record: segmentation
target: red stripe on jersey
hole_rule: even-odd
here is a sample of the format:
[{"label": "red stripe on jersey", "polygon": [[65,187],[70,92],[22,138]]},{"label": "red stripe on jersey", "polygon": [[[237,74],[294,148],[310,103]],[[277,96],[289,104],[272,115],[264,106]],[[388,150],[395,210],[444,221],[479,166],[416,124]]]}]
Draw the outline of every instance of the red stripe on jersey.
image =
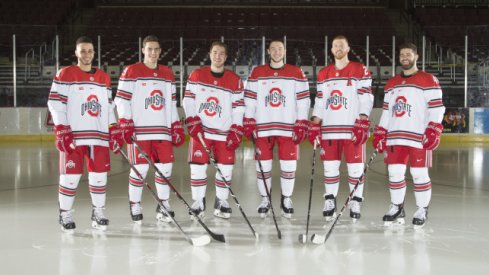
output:
[{"label": "red stripe on jersey", "polygon": [[407,139],[415,141],[420,142],[422,141],[423,135],[415,133],[410,132],[396,131],[394,132],[389,132],[387,135],[387,139]]},{"label": "red stripe on jersey", "polygon": [[321,129],[321,133],[325,134],[330,133],[351,133],[353,129],[353,126],[322,126]]},{"label": "red stripe on jersey", "polygon": [[108,133],[104,133],[87,131],[82,131],[84,132],[73,132],[74,138],[77,139],[91,139],[89,138],[97,139],[108,140],[109,139],[109,135]]},{"label": "red stripe on jersey", "polygon": [[247,90],[246,90],[244,94],[244,97],[255,99],[257,98],[257,93]]},{"label": "red stripe on jersey", "polygon": [[297,97],[298,100],[306,98],[309,98],[310,94],[310,92],[308,91],[305,91],[297,93],[296,97]]},{"label": "red stripe on jersey", "polygon": [[428,104],[429,108],[439,107],[443,106],[443,103],[441,99],[433,99],[435,100],[431,100]]},{"label": "red stripe on jersey", "polygon": [[118,90],[116,94],[116,98],[117,97],[127,100],[131,100],[132,96],[132,93],[127,92],[119,90]]},{"label": "red stripe on jersey", "polygon": [[383,108],[384,110],[388,110],[389,106],[390,105],[386,102],[383,103]]},{"label": "red stripe on jersey", "polygon": [[170,134],[170,129],[165,127],[135,127],[135,133],[138,134],[159,134],[161,133],[166,134]]},{"label": "red stripe on jersey", "polygon": [[257,127],[258,131],[275,130],[279,130],[292,131],[293,127],[293,125],[282,124],[274,123],[270,123],[268,124],[258,124]]},{"label": "red stripe on jersey", "polygon": [[195,99],[195,95],[190,91],[185,91],[184,96],[185,97],[186,97],[190,98]]}]

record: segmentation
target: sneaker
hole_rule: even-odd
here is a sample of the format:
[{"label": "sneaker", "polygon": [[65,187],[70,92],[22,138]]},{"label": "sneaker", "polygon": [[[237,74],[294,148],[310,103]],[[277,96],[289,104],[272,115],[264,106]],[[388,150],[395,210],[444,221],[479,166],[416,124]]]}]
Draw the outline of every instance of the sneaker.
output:
[{"label": "sneaker", "polygon": [[395,204],[391,203],[388,211],[383,217],[384,225],[387,226],[391,225],[394,223],[400,224],[404,224],[405,223],[404,219],[405,215],[403,204],[404,203],[399,204]]},{"label": "sneaker", "polygon": [[270,202],[268,198],[268,196],[262,196],[262,200],[260,204],[257,209],[259,214],[260,214],[260,217],[263,218],[267,217],[268,214],[271,207]]},{"label": "sneaker", "polygon": [[174,212],[171,208],[170,203],[169,205],[169,200],[162,200],[160,201],[163,206],[164,206],[164,210],[160,205],[161,204],[157,204],[156,211],[156,220],[161,222],[165,222],[168,223],[172,221],[172,217],[175,217],[175,213]]},{"label": "sneaker", "polygon": [[282,215],[286,218],[291,218],[294,211],[293,204],[290,196],[286,196],[282,195],[281,198],[281,203]]},{"label": "sneaker", "polygon": [[133,222],[137,224],[141,224],[143,219],[142,208],[140,202],[130,202],[130,214],[133,221]]},{"label": "sneaker", "polygon": [[214,210],[214,216],[226,219],[229,219],[231,215],[232,211],[232,209],[230,208],[228,203],[227,200],[222,200],[217,197],[216,197],[215,201]]},{"label": "sneaker", "polygon": [[73,219],[72,212],[71,210],[60,210],[59,221],[60,226],[61,224],[61,230],[67,233],[73,234],[74,230],[76,227],[75,223]]},{"label": "sneaker", "polygon": [[192,213],[189,213],[191,220],[196,220],[195,216],[197,216],[202,219],[203,217],[204,219],[205,213],[204,215],[205,207],[206,203],[205,198],[203,198],[199,200],[195,200],[192,205],[191,208]]},{"label": "sneaker", "polygon": [[361,198],[354,196],[350,202],[349,203],[350,213],[350,217],[355,220],[360,219],[361,215],[361,204],[363,200],[363,198]]},{"label": "sneaker", "polygon": [[412,223],[413,223],[415,229],[419,229],[423,227],[424,226],[427,219],[428,213],[428,207],[417,207],[417,209],[414,215]]},{"label": "sneaker", "polygon": [[326,221],[330,221],[334,219],[336,216],[336,198],[331,194],[325,196],[325,202],[323,210],[323,217],[325,217]]},{"label": "sneaker", "polygon": [[105,208],[101,207],[93,207],[92,212],[91,221],[92,219],[92,227],[96,229],[98,229],[104,231],[106,230],[109,223],[109,221],[106,217],[104,213]]}]

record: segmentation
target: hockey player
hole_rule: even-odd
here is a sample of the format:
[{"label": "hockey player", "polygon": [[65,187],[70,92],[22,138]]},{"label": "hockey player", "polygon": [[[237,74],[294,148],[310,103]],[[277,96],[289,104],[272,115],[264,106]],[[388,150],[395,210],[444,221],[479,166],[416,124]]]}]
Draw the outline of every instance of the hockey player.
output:
[{"label": "hockey player", "polygon": [[294,211],[291,197],[293,193],[297,163],[299,155],[299,145],[307,136],[308,115],[310,106],[309,89],[307,79],[300,68],[296,66],[285,64],[284,59],[286,52],[283,41],[277,40],[272,40],[267,50],[271,63],[254,68],[247,82],[245,93],[245,116],[243,121],[245,129],[245,135],[250,139],[256,136],[256,144],[259,154],[256,165],[258,189],[262,199],[257,211],[261,217],[266,217],[270,208],[270,203],[260,170],[258,161],[261,162],[268,190],[271,190],[272,182],[272,171],[273,147],[278,144],[281,173],[281,205],[283,217],[290,218]]},{"label": "hockey player", "polygon": [[334,63],[324,68],[319,72],[317,82],[317,94],[309,131],[309,139],[312,144],[319,136],[321,148],[321,156],[324,168],[325,201],[323,215],[328,222],[336,217],[336,198],[338,193],[340,178],[340,166],[343,153],[347,164],[349,188],[351,192],[357,183],[359,184],[349,204],[350,216],[355,221],[361,217],[361,203],[363,199],[364,183],[359,181],[363,173],[365,157],[365,144],[368,138],[370,122],[368,118],[373,106],[373,97],[371,89],[371,75],[368,69],[363,64],[349,60],[348,55],[350,49],[348,41],[345,36],[340,35],[333,38],[331,51],[335,59]]},{"label": "hockey player", "polygon": [[110,77],[104,72],[91,66],[94,55],[94,45],[89,37],[79,37],[76,42],[75,54],[78,60],[77,65],[68,66],[58,71],[53,81],[48,101],[48,106],[53,118],[54,124],[55,144],[60,153],[59,204],[60,212],[59,220],[62,230],[72,233],[76,227],[72,215],[72,210],[76,192],[83,170],[83,162],[87,163],[89,189],[92,202],[92,227],[105,230],[109,222],[104,213],[106,196],[107,173],[110,169],[109,146],[112,151],[123,144],[120,130],[117,125],[113,109]]},{"label": "hockey player", "polygon": [[[233,166],[235,161],[235,151],[239,146],[243,133],[242,121],[244,112],[243,89],[243,83],[237,74],[223,67],[227,58],[227,45],[217,41],[212,43],[209,54],[211,62],[211,67],[204,67],[194,70],[189,76],[183,102],[186,118],[185,122],[191,139],[189,145],[189,160],[191,172],[191,186],[193,203],[191,207],[193,212],[200,217],[204,217],[204,211],[206,207],[205,195],[207,183],[207,166],[209,158],[198,136],[203,135],[206,144],[212,151],[218,166],[228,184],[231,184]],[[214,216],[226,219],[230,218],[232,211],[228,203],[229,190],[220,174],[216,173],[215,179],[216,193],[214,208]]]},{"label": "hockey player", "polygon": [[406,166],[409,162],[414,184],[414,191],[417,208],[412,221],[415,228],[423,227],[427,218],[429,204],[431,197],[431,181],[427,171],[431,164],[432,152],[439,144],[443,127],[441,123],[445,109],[442,100],[442,91],[436,77],[423,71],[418,70],[416,63],[418,57],[416,45],[409,43],[401,44],[399,60],[403,71],[388,81],[385,86],[385,94],[382,115],[379,124],[375,127],[373,145],[376,150],[386,153],[385,162],[388,166],[389,183],[391,202],[388,212],[382,217],[386,226],[395,222],[403,225],[405,216],[404,207],[404,201],[406,190],[406,183],[405,178]]},{"label": "hockey player", "polygon": [[[124,139],[128,145],[128,154],[131,161],[142,176],[146,177],[150,166],[133,144],[133,138],[138,144],[151,159],[166,178],[171,179],[172,167],[174,159],[173,146],[181,146],[185,140],[184,131],[177,112],[175,80],[173,72],[167,67],[157,63],[161,53],[161,46],[157,36],[149,35],[144,38],[142,52],[144,56],[143,62],[130,65],[121,74],[115,101],[119,117],[119,121],[123,134]],[[130,214],[133,221],[137,224],[141,224],[143,217],[141,205],[142,192],[144,183],[132,169],[129,175],[129,194]],[[170,215],[174,217],[174,212],[171,208],[169,202],[170,189],[166,182],[159,174],[155,172],[155,183],[158,197]],[[171,218],[167,216],[164,210],[158,204],[156,208],[156,221],[170,222]]]}]

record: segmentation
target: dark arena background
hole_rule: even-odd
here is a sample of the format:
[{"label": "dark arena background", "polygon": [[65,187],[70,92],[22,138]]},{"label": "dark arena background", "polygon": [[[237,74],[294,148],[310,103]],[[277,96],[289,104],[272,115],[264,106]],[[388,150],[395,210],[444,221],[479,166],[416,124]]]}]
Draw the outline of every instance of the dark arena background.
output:
[{"label": "dark arena background", "polygon": [[[489,0],[201,0],[50,0],[1,0],[0,5],[0,218],[2,226],[0,237],[0,274],[197,274],[278,274],[489,274],[489,224],[484,215],[489,208]],[[433,152],[433,165],[430,171],[433,192],[428,221],[422,229],[414,229],[411,221],[415,208],[412,179],[407,172],[406,225],[385,227],[381,219],[390,204],[388,170],[381,153],[372,161],[367,171],[361,219],[353,223],[346,208],[323,245],[310,242],[312,234],[325,235],[334,223],[324,221],[322,213],[324,203],[323,164],[318,155],[312,175],[313,148],[307,141],[301,144],[293,199],[295,212],[291,220],[280,216],[280,168],[277,160],[273,165],[273,202],[282,236],[279,240],[273,217],[261,218],[256,210],[261,200],[257,189],[253,144],[245,138],[236,152],[232,189],[259,238],[254,237],[234,200],[228,198],[233,212],[229,221],[212,216],[214,197],[214,167],[209,164],[206,217],[202,220],[209,229],[226,237],[225,243],[212,240],[208,246],[191,246],[174,223],[158,224],[154,218],[156,203],[148,190],[143,190],[144,223],[137,225],[131,221],[128,205],[128,177],[130,166],[120,155],[111,154],[111,170],[108,177],[106,211],[111,223],[104,233],[90,227],[91,204],[86,173],[81,179],[74,207],[77,227],[73,235],[62,232],[58,223],[58,206],[59,154],[54,145],[53,122],[46,106],[53,78],[59,69],[76,63],[75,40],[82,35],[90,37],[96,46],[93,65],[110,74],[114,97],[122,71],[128,65],[142,61],[142,39],[151,33],[159,38],[162,50],[159,63],[172,69],[176,79],[178,112],[184,117],[181,103],[189,74],[196,68],[209,65],[209,47],[214,40],[228,44],[226,68],[235,72],[245,83],[254,67],[268,63],[267,46],[272,39],[283,39],[286,49],[286,63],[301,67],[309,83],[312,109],[317,91],[317,77],[320,70],[335,61],[330,51],[332,39],[338,35],[346,35],[350,45],[349,59],[365,64],[371,70],[374,107],[371,116],[371,133],[380,119],[387,80],[402,71],[399,61],[399,44],[409,41],[418,46],[418,68],[437,76],[443,92],[443,103],[446,107],[440,148]],[[176,150],[171,182],[187,202],[192,202],[186,144]],[[208,234],[198,222],[190,220],[185,205],[172,193],[170,197],[176,220],[186,234],[194,238]],[[337,206],[340,210],[348,196],[346,165],[342,163]],[[303,242],[297,237],[306,234],[310,181],[314,184],[307,241]],[[367,143],[367,161],[373,152],[371,137]],[[154,184],[154,173],[151,167],[147,183]]]}]

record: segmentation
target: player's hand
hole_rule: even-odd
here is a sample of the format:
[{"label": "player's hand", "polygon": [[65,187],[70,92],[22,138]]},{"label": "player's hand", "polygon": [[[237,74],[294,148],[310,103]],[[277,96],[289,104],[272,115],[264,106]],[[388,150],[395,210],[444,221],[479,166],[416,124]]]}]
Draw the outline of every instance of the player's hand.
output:
[{"label": "player's hand", "polygon": [[321,138],[321,126],[319,123],[315,123],[311,121],[309,121],[308,130],[308,138],[310,143],[314,145],[315,140],[318,139],[319,142]]},{"label": "player's hand", "polygon": [[358,145],[363,144],[368,140],[369,134],[370,121],[367,119],[356,119],[355,122],[352,134],[352,140],[355,145]]},{"label": "player's hand", "polygon": [[70,154],[73,152],[75,147],[73,143],[74,137],[70,126],[68,125],[55,125],[54,127],[55,141],[55,145],[57,149],[61,152],[66,152],[64,153]]},{"label": "player's hand", "polygon": [[185,121],[185,122],[189,135],[193,137],[193,138],[197,138],[199,133],[201,133],[202,136],[204,134],[202,124],[202,122],[199,116],[195,116],[191,117],[187,117]]},{"label": "player's hand", "polygon": [[307,120],[296,120],[294,125],[293,128],[293,133],[292,138],[295,144],[298,144],[305,140],[307,136],[308,127],[309,123]]},{"label": "player's hand", "polygon": [[387,131],[386,129],[377,125],[374,129],[374,134],[373,145],[374,149],[375,149],[380,153],[384,152],[385,148],[386,150]]},{"label": "player's hand", "polygon": [[122,136],[124,140],[127,144],[131,144],[133,143],[132,138],[134,134],[135,130],[134,123],[132,119],[126,119],[122,118],[120,119],[119,120],[119,125],[122,132]]},{"label": "player's hand", "polygon": [[226,148],[229,150],[233,151],[238,148],[241,142],[244,130],[244,127],[236,124],[232,124],[230,128],[226,139]]},{"label": "player's hand", "polygon": [[256,128],[257,128],[256,124],[256,120],[253,118],[248,118],[244,117],[243,119],[244,135],[250,140],[252,140],[252,136],[255,132],[255,138],[256,136]]},{"label": "player's hand", "polygon": [[109,127],[109,149],[113,151],[116,154],[118,154],[124,143],[123,132],[120,126],[116,124],[114,124]]},{"label": "player's hand", "polygon": [[183,127],[180,121],[176,121],[172,123],[171,128],[172,143],[177,147],[180,147],[185,141],[185,134],[183,128]]},{"label": "player's hand", "polygon": [[440,143],[440,139],[443,129],[443,128],[442,124],[433,122],[429,122],[429,123],[425,131],[423,138],[423,148],[429,150],[434,150],[438,147]]}]

